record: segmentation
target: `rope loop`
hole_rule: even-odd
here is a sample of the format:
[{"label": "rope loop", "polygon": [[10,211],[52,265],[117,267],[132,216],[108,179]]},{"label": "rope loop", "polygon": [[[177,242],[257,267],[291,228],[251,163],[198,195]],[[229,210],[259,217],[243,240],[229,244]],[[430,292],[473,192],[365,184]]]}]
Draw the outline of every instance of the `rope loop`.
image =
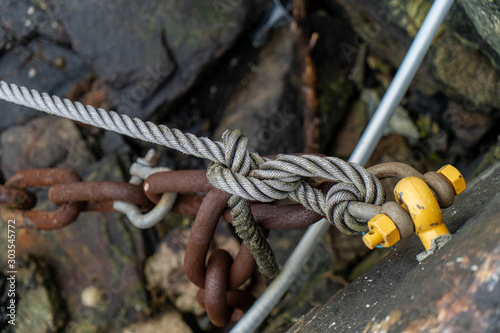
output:
[{"label": "rope loop", "polygon": [[262,274],[270,278],[272,278],[280,272],[272,250],[265,237],[262,233],[253,216],[251,210],[250,201],[252,197],[243,187],[242,191],[234,191],[238,188],[233,184],[239,184],[237,180],[244,181],[252,169],[258,168],[264,161],[257,153],[250,154],[247,149],[248,144],[248,140],[240,130],[226,131],[222,134],[222,141],[224,148],[225,166],[217,162],[212,163],[207,171],[207,178],[215,186],[227,192],[232,194],[228,204],[231,209],[231,214],[233,218],[233,225],[238,235],[248,247],[253,255]]},{"label": "rope loop", "polygon": [[[222,141],[226,149],[226,166],[214,162],[207,171],[207,178],[216,187],[224,191],[245,199],[266,202],[283,199],[289,196],[299,203],[325,217],[340,230],[347,234],[358,234],[367,230],[367,221],[351,216],[347,210],[348,202],[355,201],[382,206],[385,200],[385,195],[379,180],[364,168],[356,163],[350,163],[335,157],[325,157],[313,155],[280,155],[273,159],[262,158],[256,154],[246,153],[247,141],[240,131],[224,132]],[[312,179],[337,183],[325,194],[318,189],[311,186],[307,180]],[[251,161],[247,161],[247,155]]]},{"label": "rope loop", "polygon": [[[253,254],[262,253],[261,258],[256,258],[257,264],[269,277],[277,274],[277,267],[271,250],[250,212],[250,200],[268,202],[289,197],[325,217],[342,231],[350,234],[359,233],[367,229],[366,222],[352,217],[346,210],[350,200],[380,205],[384,202],[384,194],[380,181],[357,164],[349,163],[337,158],[312,155],[293,156],[289,155],[280,155],[273,159],[264,158],[255,153],[249,153],[247,149],[248,141],[239,130],[224,132],[221,142],[213,141],[208,138],[199,138],[192,134],[186,134],[177,129],[171,129],[164,125],[159,125],[98,108],[97,109],[44,93],[0,81],[0,99],[112,131],[135,138],[165,146],[187,154],[213,161],[207,171],[207,178],[212,185],[221,190],[234,195],[229,202],[234,220],[236,231],[248,246]],[[326,195],[318,189],[310,186],[308,179],[317,179],[337,183]]]}]

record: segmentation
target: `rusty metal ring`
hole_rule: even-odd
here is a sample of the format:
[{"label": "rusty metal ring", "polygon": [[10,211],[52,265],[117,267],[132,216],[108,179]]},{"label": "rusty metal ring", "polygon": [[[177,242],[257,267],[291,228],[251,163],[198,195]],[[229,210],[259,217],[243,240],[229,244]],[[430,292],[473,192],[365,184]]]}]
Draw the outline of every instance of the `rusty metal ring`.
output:
[{"label": "rusty metal ring", "polygon": [[398,162],[389,162],[387,163],[383,163],[372,166],[366,169],[370,173],[376,177],[380,179],[391,178],[397,178],[401,179],[407,177],[417,177],[423,179],[423,175],[418,171],[409,165]]},{"label": "rusty metal ring", "polygon": [[58,184],[51,187],[49,191],[49,199],[56,204],[60,205],[67,202],[74,201],[94,202],[97,201],[113,201],[117,200],[129,202],[144,208],[149,209],[155,205],[151,202],[143,192],[141,186],[117,181],[102,181],[100,182],[81,182],[66,184]]},{"label": "rusty metal ring", "polygon": [[209,258],[206,271],[205,292],[205,308],[210,319],[215,326],[222,327],[226,325],[230,320],[232,311],[228,306],[226,298],[226,294],[229,276],[229,270],[233,260],[231,256],[227,251],[221,249],[215,249],[212,253]]},{"label": "rusty metal ring", "polygon": [[184,264],[185,271],[187,276],[194,284],[203,289],[205,285],[206,266],[205,263],[211,241],[217,224],[222,213],[226,207],[230,195],[217,189],[212,189],[207,194],[201,205],[195,220],[191,228],[186,249]]},{"label": "rusty metal ring", "polygon": [[[85,204],[81,202],[70,202],[63,204],[57,211],[16,210],[11,210],[4,208],[1,209],[2,218],[17,218],[21,227],[35,228],[47,230],[61,228],[68,225],[76,219]],[[49,169],[31,169],[18,172],[14,175],[6,182],[6,186],[22,188],[29,187],[42,187],[51,186],[61,183],[67,183],[80,182],[82,179],[77,173],[69,169],[55,168]]]},{"label": "rusty metal ring", "polygon": [[439,206],[442,208],[446,208],[450,207],[453,203],[456,195],[454,190],[452,186],[444,176],[436,172],[427,172],[423,177],[424,180],[435,194],[438,201]]},{"label": "rusty metal ring", "polygon": [[60,168],[44,168],[40,169],[31,169],[20,171],[18,172],[8,179],[5,185],[11,187],[25,188],[28,187],[38,187],[51,186],[57,184],[80,182],[82,181],[81,177],[74,171],[70,169]]},{"label": "rusty metal ring", "polygon": [[[239,309],[245,312],[252,306],[256,299],[252,295],[252,294],[246,291],[236,289],[227,291],[226,296],[226,301],[229,308],[235,309]],[[205,309],[205,298],[206,300],[205,291],[206,290],[200,289],[199,290],[196,297],[199,304]]]},{"label": "rusty metal ring", "polygon": [[[271,230],[278,229],[294,229],[306,227],[320,220],[323,216],[299,204],[287,205],[259,204],[251,204],[251,210],[257,224],[262,228]],[[228,222],[232,223],[233,219],[230,213],[230,209],[226,209],[223,216]]]},{"label": "rusty metal ring", "polygon": [[33,208],[36,204],[36,198],[34,194],[23,189],[1,185],[0,186],[0,204],[5,207],[9,209],[29,209]]},{"label": "rusty metal ring", "polygon": [[174,171],[156,173],[149,176],[144,180],[143,187],[146,194],[151,201],[157,203],[160,199],[162,194],[168,192],[184,193],[189,192],[209,192],[213,187],[208,181],[206,177],[206,170],[176,170]]}]

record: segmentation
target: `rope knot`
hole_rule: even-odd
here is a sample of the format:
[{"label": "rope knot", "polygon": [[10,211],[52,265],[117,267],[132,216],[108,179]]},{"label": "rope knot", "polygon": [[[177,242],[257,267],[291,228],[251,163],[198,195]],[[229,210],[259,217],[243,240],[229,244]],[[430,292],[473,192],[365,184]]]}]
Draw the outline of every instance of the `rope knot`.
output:
[{"label": "rope knot", "polygon": [[364,202],[366,203],[365,198],[365,193],[362,193],[357,187],[352,184],[343,183],[339,183],[331,187],[326,196],[326,218],[342,232],[348,234],[354,234],[366,231],[367,228],[366,221],[357,219],[350,214],[347,209],[349,203],[353,201]]},{"label": "rope knot", "polygon": [[241,182],[248,181],[248,176],[251,171],[259,168],[264,161],[257,153],[249,153],[247,149],[248,140],[240,130],[227,131],[222,134],[222,142],[225,148],[224,153],[225,165],[218,163],[212,163],[207,170],[207,179],[216,187],[232,194],[228,204],[231,209],[231,214],[233,218],[233,225],[238,235],[248,247],[253,255],[260,270],[264,275],[273,278],[279,271],[274,255],[265,237],[262,233],[251,212],[250,201],[253,197],[248,191],[245,191],[245,186],[241,187],[244,192],[235,190]]},{"label": "rope knot", "polygon": [[[268,202],[288,197],[323,216],[344,233],[349,234],[357,234],[367,230],[367,221],[356,218],[350,215],[347,209],[350,201],[357,201],[381,206],[384,202],[385,195],[379,180],[358,164],[346,162],[338,158],[312,155],[280,155],[273,159],[263,158],[247,151],[247,140],[240,131],[225,131],[221,139],[224,150],[224,163],[212,163],[207,171],[207,177],[210,183],[221,190],[232,194],[229,204],[233,218],[233,224],[237,233],[249,247],[262,271],[269,271],[272,276],[278,271],[268,244],[257,225],[250,211],[250,200]],[[336,184],[326,194],[310,185],[311,179],[333,182]],[[255,254],[262,253],[260,260]]]}]

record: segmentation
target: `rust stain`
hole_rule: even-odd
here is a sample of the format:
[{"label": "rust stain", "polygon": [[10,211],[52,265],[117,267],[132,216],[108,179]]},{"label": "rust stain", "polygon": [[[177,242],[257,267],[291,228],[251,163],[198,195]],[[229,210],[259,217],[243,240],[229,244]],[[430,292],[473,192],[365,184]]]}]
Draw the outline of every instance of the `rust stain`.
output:
[{"label": "rust stain", "polygon": [[474,280],[469,290],[473,293],[477,293],[478,289],[483,288],[490,292],[496,288],[500,281],[500,246],[498,246],[493,253],[487,256],[486,260],[479,266]]},{"label": "rust stain", "polygon": [[382,320],[376,322],[372,322],[368,323],[368,324],[363,331],[363,333],[374,332],[388,332],[393,325],[397,323],[401,320],[402,314],[400,310],[394,310]]}]

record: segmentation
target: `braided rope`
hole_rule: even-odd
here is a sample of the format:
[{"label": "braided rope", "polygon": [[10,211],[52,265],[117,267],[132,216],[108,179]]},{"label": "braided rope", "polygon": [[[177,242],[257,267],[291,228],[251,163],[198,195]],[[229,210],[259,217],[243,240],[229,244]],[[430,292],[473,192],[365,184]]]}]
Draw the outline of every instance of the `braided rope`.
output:
[{"label": "braided rope", "polygon": [[[249,247],[263,273],[273,277],[277,272],[277,267],[270,247],[254,220],[250,210],[250,200],[268,202],[289,197],[323,216],[345,233],[356,234],[367,230],[366,220],[357,219],[348,213],[347,206],[351,200],[382,206],[385,195],[379,180],[359,165],[333,157],[322,157],[311,155],[294,156],[282,155],[272,160],[260,157],[257,153],[249,153],[247,149],[247,140],[239,130],[224,133],[221,142],[186,134],[177,129],[171,129],[164,125],[159,125],[101,109],[53,96],[33,90],[0,81],[0,99],[112,131],[138,139],[172,148],[183,153],[214,161],[207,170],[207,178],[212,185],[233,195],[229,202],[237,233]],[[337,183],[325,194],[307,183],[307,178],[317,178]]]}]

